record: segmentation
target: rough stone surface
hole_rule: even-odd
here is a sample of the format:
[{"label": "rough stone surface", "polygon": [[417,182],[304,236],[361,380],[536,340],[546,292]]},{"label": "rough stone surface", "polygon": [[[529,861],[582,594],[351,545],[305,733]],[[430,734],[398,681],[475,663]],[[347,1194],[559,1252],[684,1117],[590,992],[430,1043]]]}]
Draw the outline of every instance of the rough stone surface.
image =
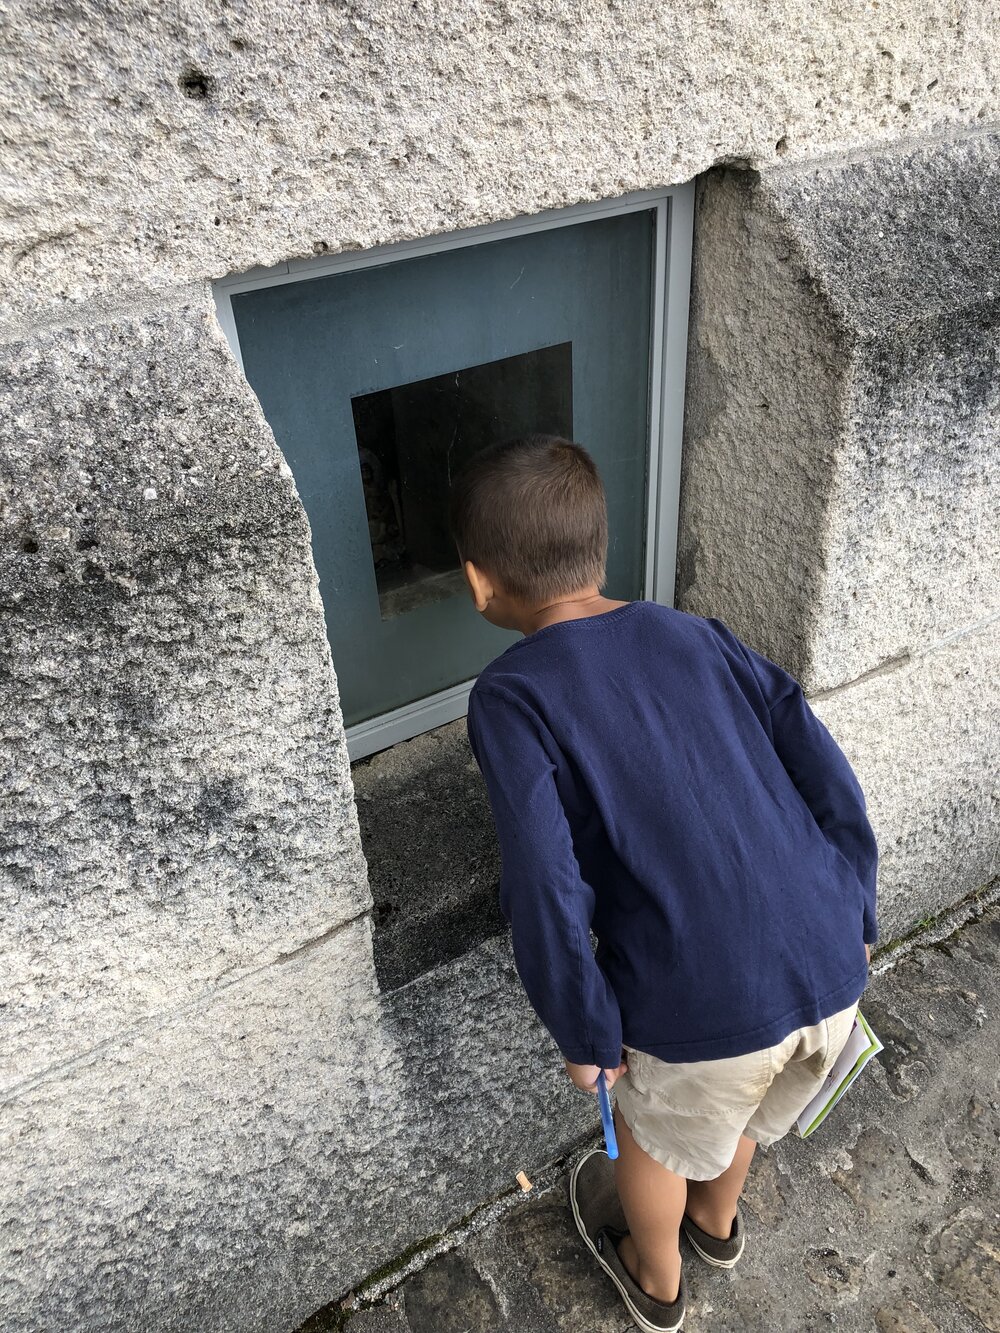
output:
[{"label": "rough stone surface", "polygon": [[995,465],[1000,439],[997,361],[1000,344],[1000,178],[996,135],[871,159],[768,172],[760,178],[727,171],[704,182],[699,201],[678,588],[681,606],[722,616],[815,689],[831,688],[988,619],[1000,611],[1000,476]]},{"label": "rough stone surface", "polygon": [[766,176],[778,210],[793,229],[797,244],[825,298],[859,338],[913,334],[913,325],[960,319],[973,310],[994,308],[1000,291],[987,277],[996,269],[1000,239],[1000,199],[996,187],[996,160],[1000,139],[995,128],[986,133],[877,154],[851,155],[826,163],[769,171]]},{"label": "rough stone surface", "polygon": [[92,296],[125,302],[184,283],[320,252],[352,249],[683,180],[720,161],[789,161],[997,119],[998,112],[995,6],[974,0],[958,9],[948,0],[885,0],[877,6],[787,0],[779,8],[738,4],[652,6],[629,0],[585,7],[563,0],[540,6],[532,0],[383,0],[376,4],[252,0],[248,3],[104,4],[98,22],[86,7],[31,0],[4,16],[5,297],[13,318],[63,317]]},{"label": "rough stone surface", "polygon": [[2,514],[0,520],[2,808],[0,911],[3,916],[1,1086],[18,1084],[217,984],[282,956],[368,908],[368,896],[342,725],[304,517],[290,474],[207,309],[190,309],[80,332],[53,333],[7,351],[0,400]]},{"label": "rough stone surface", "polygon": [[352,771],[372,895],[376,973],[382,990],[391,990],[439,963],[455,958],[484,940],[507,929],[498,905],[499,849],[484,785],[468,744],[465,720],[461,719],[353,764]]},{"label": "rough stone surface", "polygon": [[808,684],[822,588],[826,504],[833,482],[839,433],[846,406],[844,340],[836,320],[811,289],[809,275],[766,193],[750,172],[725,171],[710,176],[698,191],[680,510],[676,602],[682,609],[723,618],[747,641]]},{"label": "rough stone surface", "polygon": [[828,498],[828,545],[813,664],[817,684],[834,684],[889,658],[903,656],[1000,611],[1000,480],[996,466],[1000,445],[1000,140],[996,135],[887,159],[880,166],[856,162],[825,172],[807,170],[775,180],[776,204],[793,225],[815,280],[851,331],[855,346],[848,377],[849,402],[835,485]]},{"label": "rough stone surface", "polygon": [[[978,134],[999,114],[993,4],[883,0],[881,5],[679,6],[443,2],[76,5],[34,0],[3,12],[1,251],[5,314],[0,521],[3,981],[0,1149],[0,1324],[12,1330],[288,1330],[377,1267],[555,1158],[593,1123],[523,1000],[503,935],[452,958],[499,924],[484,887],[491,834],[458,726],[359,771],[359,789],[395,800],[366,819],[376,872],[375,954],[358,820],[304,515],[283,460],[209,313],[207,280],[258,265],[399,240],[687,179],[716,162],[766,169],[712,174],[701,194],[681,541],[681,605],[717,616],[803,678],[868,789],[883,853],[883,928],[901,929],[997,870],[988,828],[996,764],[996,509],[995,140]],[[893,1147],[941,1069],[961,1083],[918,1014],[898,1005],[877,1015],[891,1041],[874,1102],[880,1132],[847,1134],[821,1172],[783,1150],[757,1171],[752,1198],[781,1241],[796,1200],[828,1188],[833,1239],[810,1235],[794,1277],[814,1305],[848,1319],[867,1301],[873,1262],[853,1221],[923,1179]],[[919,1276],[881,1282],[876,1319],[966,1331],[995,1319],[980,1181],[994,1185],[995,1091],[976,1090],[975,1110],[939,1103],[932,1152],[906,1142],[940,1193],[951,1160],[967,1173],[968,1197],[947,1194]],[[482,1272],[474,1315],[522,1329],[575,1328],[598,1299],[555,1207],[512,1220],[506,1252],[472,1252],[416,1282],[408,1306],[357,1317],[373,1333],[446,1325],[435,1305]],[[773,1306],[773,1265],[703,1290],[733,1295],[738,1328],[756,1328]],[[917,136],[894,160],[810,159]],[[435,805],[445,800],[451,841],[430,845]],[[850,1172],[869,1152],[878,1192]],[[444,958],[451,960],[388,995],[380,993]],[[455,856],[456,808],[469,835]]]},{"label": "rough stone surface", "polygon": [[[916,952],[871,983],[862,1007],[887,1044],[884,1051],[812,1139],[787,1138],[755,1160],[746,1190],[747,1249],[731,1274],[711,1269],[684,1247],[691,1301],[685,1328],[737,1333],[835,1328],[851,1333],[981,1333],[1000,1329],[1000,1254],[995,1243],[1000,1215],[1000,984],[995,964],[1000,941],[1000,913],[995,909],[946,943]],[[618,1333],[633,1328],[616,1291],[583,1247],[568,1210],[565,1179],[515,1207],[403,1282],[380,1305],[347,1318],[346,1329],[422,1333],[454,1328],[466,1333]],[[310,1333],[342,1328],[331,1310],[309,1321]]]},{"label": "rough stone surface", "polygon": [[3,1109],[4,1190],[0,1191],[0,1323],[6,1333],[57,1329],[274,1333],[295,1327],[393,1255],[455,1225],[481,1201],[515,1190],[518,1169],[532,1173],[590,1130],[593,1108],[579,1099],[520,991],[507,941],[493,941],[388,996],[373,995],[358,960],[372,957],[368,918],[348,924],[283,964],[251,975],[38,1084]]},{"label": "rough stone surface", "polygon": [[813,708],[851,760],[864,790],[879,847],[878,912],[882,940],[898,939],[920,921],[993,880],[1000,872],[1000,846],[997,835],[1000,818],[1000,616],[951,642],[815,700]]}]

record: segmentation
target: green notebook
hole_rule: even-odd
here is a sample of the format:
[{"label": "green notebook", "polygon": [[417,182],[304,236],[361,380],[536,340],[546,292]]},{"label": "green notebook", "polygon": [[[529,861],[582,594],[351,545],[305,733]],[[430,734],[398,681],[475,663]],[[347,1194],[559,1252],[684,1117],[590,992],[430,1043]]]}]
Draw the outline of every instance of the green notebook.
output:
[{"label": "green notebook", "polygon": [[847,1043],[828,1075],[818,1094],[810,1102],[798,1118],[797,1123],[800,1136],[804,1138],[811,1134],[823,1121],[868,1063],[883,1047],[859,1010]]}]

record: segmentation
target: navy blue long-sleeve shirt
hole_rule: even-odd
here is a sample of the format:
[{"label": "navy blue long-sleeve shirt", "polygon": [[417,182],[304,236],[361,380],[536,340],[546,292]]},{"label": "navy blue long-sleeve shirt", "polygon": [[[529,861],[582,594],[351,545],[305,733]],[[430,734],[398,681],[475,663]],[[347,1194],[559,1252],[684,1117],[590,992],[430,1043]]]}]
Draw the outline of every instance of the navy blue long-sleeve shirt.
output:
[{"label": "navy blue long-sleeve shirt", "polygon": [[868,979],[864,945],[877,939],[875,908],[877,848],[859,783],[847,759],[789,674],[739,640],[723,622],[641,600],[599,615],[549,625],[516,642],[482,671],[469,697],[469,739],[486,783],[501,849],[500,905],[511,926],[515,965],[533,1007],[567,1060],[616,1068],[623,1042],[665,1060],[688,1061],[732,1056],[773,1045],[797,1028],[821,1021],[857,1000]]}]

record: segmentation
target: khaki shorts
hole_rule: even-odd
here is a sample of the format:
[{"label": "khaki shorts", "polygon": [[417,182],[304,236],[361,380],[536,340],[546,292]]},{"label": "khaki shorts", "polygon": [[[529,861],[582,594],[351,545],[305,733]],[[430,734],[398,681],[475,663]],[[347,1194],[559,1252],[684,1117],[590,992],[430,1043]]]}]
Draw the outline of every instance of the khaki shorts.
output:
[{"label": "khaki shorts", "polygon": [[788,1133],[807,1104],[816,1095],[850,1035],[857,1007],[857,1003],[816,1025],[796,1030],[775,1046],[735,1057],[684,1063],[669,1063],[625,1045],[628,1072],[615,1082],[613,1090],[620,1111],[638,1146],[664,1166],[690,1180],[714,1180],[732,1163],[741,1134],[767,1147]]}]

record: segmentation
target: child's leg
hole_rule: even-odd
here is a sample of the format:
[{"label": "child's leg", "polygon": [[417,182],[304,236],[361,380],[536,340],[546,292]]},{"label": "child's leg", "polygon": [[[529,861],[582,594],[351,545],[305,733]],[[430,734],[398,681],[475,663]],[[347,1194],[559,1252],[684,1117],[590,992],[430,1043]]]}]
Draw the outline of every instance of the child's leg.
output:
[{"label": "child's leg", "polygon": [[733,1161],[729,1167],[717,1178],[705,1181],[689,1181],[687,1187],[687,1213],[700,1229],[720,1239],[728,1239],[736,1216],[736,1209],[757,1143],[744,1135],[740,1139]]},{"label": "child's leg", "polygon": [[687,1181],[652,1158],[637,1145],[617,1106],[614,1115],[619,1152],[615,1165],[616,1187],[630,1231],[619,1247],[619,1255],[627,1270],[647,1294],[657,1300],[670,1303],[677,1299],[680,1277],[679,1228],[685,1205]]}]

